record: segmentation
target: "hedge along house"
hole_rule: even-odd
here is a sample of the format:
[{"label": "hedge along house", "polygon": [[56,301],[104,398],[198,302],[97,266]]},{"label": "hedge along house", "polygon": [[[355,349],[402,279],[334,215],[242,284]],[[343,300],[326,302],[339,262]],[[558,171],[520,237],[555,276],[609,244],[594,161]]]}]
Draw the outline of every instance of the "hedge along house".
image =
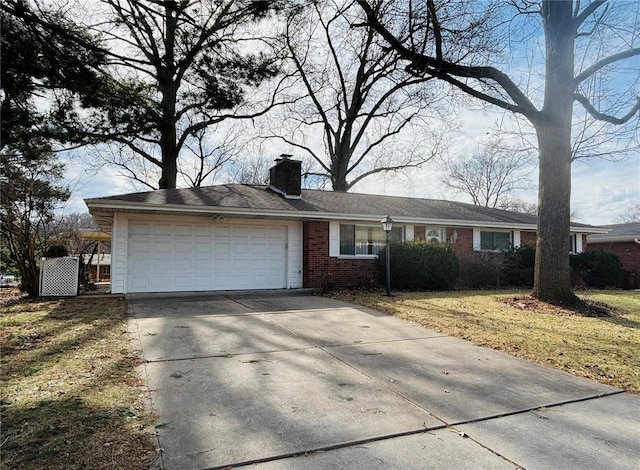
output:
[{"label": "hedge along house", "polygon": [[607,229],[607,233],[599,233],[588,236],[588,250],[593,250],[602,249],[606,251],[614,253],[619,256],[623,269],[626,273],[622,286],[631,289],[635,289],[640,287],[640,222],[630,223],[608,225],[602,228]]},{"label": "hedge along house", "polygon": [[[457,252],[462,253],[478,250],[503,250],[535,242],[536,218],[528,215],[449,201],[301,189],[301,162],[282,157],[270,171],[269,186],[233,184],[183,189],[160,190],[84,200],[102,230],[112,234],[111,291],[115,293],[264,289],[363,285],[375,281],[374,259],[386,240],[379,221],[388,213],[394,220],[393,237],[398,240],[424,239],[441,243],[450,243]],[[586,225],[572,224],[572,250],[580,253],[588,233],[605,233],[602,229]]]}]

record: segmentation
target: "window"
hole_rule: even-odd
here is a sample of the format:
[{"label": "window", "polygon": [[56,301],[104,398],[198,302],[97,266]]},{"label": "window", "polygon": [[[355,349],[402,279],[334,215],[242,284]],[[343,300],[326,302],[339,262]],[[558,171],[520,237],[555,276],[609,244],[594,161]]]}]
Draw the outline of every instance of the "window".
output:
[{"label": "window", "polygon": [[480,235],[480,250],[501,251],[505,251],[509,250],[511,246],[510,239],[510,232],[494,232],[482,231]]},{"label": "window", "polygon": [[429,242],[443,242],[444,238],[444,230],[441,228],[426,228],[425,235],[425,240]]},{"label": "window", "polygon": [[109,276],[110,274],[110,266],[108,265],[104,266],[101,266],[101,276]]},{"label": "window", "polygon": [[[376,255],[385,245],[386,241],[385,234],[381,227],[340,224],[340,255]],[[394,227],[390,234],[390,241],[402,241],[403,227]]]}]

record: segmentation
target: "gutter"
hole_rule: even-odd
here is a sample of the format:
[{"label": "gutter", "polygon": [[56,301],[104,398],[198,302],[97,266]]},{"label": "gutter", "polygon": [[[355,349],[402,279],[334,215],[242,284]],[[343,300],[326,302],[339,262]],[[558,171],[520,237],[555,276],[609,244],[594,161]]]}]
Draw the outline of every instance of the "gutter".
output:
[{"label": "gutter", "polygon": [[[604,236],[588,237],[587,241],[589,244],[612,243],[621,242],[640,243],[640,239],[636,236],[630,235],[608,236]],[[594,231],[590,233],[595,233]]]},{"label": "gutter", "polygon": [[[214,217],[218,216],[298,220],[324,220],[377,222],[387,214],[352,214],[325,212],[255,209],[241,208],[229,208],[217,206],[186,207],[182,205],[156,204],[140,204],[116,201],[110,201],[107,205],[98,200],[86,199],[84,201],[90,211],[94,209],[99,210],[126,212],[166,213],[171,212],[204,217],[209,216]],[[435,225],[444,225],[452,227],[474,227],[525,230],[537,231],[537,224],[459,219],[418,218],[394,216],[391,212],[394,222],[406,224]],[[598,227],[586,226],[571,226],[570,231],[574,233],[581,233],[606,234],[609,230]]]}]

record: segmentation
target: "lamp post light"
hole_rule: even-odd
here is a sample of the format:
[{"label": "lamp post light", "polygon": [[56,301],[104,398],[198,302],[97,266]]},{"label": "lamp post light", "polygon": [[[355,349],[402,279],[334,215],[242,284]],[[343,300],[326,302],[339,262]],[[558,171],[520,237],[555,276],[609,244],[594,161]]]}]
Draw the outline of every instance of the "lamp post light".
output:
[{"label": "lamp post light", "polygon": [[393,221],[389,215],[385,215],[385,217],[380,221],[382,228],[385,233],[386,249],[386,295],[391,297],[390,286],[390,233],[393,227]]}]

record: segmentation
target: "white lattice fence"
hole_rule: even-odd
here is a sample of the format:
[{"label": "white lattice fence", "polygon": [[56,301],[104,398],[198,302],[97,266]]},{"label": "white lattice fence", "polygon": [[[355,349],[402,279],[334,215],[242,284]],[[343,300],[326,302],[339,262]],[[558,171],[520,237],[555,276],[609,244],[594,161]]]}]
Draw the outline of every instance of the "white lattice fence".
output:
[{"label": "white lattice fence", "polygon": [[62,257],[60,258],[42,258],[40,273],[40,296],[74,296],[78,294],[79,271],[79,257]]}]

